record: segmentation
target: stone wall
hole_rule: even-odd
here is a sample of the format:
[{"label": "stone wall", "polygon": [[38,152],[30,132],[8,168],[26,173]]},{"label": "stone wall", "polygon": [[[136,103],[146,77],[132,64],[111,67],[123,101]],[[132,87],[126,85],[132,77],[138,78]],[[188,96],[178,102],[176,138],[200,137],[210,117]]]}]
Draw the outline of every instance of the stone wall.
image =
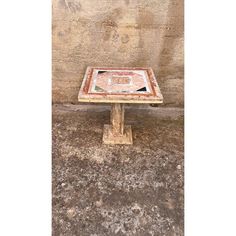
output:
[{"label": "stone wall", "polygon": [[156,74],[160,87],[164,97],[164,105],[169,106],[183,106],[183,83],[184,72],[183,49],[183,0],[53,0],[52,40],[53,55],[52,53],[53,66],[52,70],[53,74],[52,87],[53,103],[77,103],[77,96],[85,70],[88,65],[95,66],[151,66]]}]

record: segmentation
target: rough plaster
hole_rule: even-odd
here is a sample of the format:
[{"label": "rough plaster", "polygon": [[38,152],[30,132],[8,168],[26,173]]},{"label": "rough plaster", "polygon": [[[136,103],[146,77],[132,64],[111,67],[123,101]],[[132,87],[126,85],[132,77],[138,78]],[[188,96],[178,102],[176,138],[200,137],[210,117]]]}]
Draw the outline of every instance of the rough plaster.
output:
[{"label": "rough plaster", "polygon": [[52,41],[53,39],[53,79],[52,86],[54,103],[77,103],[77,96],[85,70],[88,65],[95,66],[151,66],[157,76],[160,87],[164,97],[164,105],[171,106],[183,106],[183,78],[184,74],[183,47],[183,0],[119,0],[53,0]]}]

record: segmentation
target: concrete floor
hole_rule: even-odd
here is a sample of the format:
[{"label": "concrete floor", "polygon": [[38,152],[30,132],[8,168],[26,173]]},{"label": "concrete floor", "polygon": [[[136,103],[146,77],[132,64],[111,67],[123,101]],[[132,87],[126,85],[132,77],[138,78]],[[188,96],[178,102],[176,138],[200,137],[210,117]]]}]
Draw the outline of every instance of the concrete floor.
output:
[{"label": "concrete floor", "polygon": [[183,178],[184,161],[183,156],[183,110],[172,108],[159,108],[147,106],[128,106],[125,115],[126,123],[132,125],[134,142],[133,146],[119,145],[105,145],[101,143],[104,123],[109,123],[109,107],[95,105],[89,106],[53,105],[53,144],[52,148],[53,164],[52,176],[53,236],[74,236],[131,235],[144,236],[148,235],[163,236],[183,236],[184,220],[183,203],[184,205]]}]

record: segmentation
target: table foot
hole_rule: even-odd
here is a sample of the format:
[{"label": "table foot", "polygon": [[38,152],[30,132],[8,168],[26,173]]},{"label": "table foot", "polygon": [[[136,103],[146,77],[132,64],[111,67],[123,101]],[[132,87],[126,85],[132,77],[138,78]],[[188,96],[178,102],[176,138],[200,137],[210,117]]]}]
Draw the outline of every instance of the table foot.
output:
[{"label": "table foot", "polygon": [[112,125],[104,125],[103,138],[103,143],[106,144],[133,144],[132,134],[132,130],[130,125],[126,125],[124,126],[124,130],[123,134],[118,134],[113,132],[113,128]]}]

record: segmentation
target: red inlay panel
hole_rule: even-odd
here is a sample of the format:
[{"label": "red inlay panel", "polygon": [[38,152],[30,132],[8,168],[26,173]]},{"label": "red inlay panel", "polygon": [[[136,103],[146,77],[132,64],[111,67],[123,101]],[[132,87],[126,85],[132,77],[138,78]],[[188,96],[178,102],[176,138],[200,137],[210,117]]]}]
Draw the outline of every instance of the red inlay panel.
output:
[{"label": "red inlay panel", "polygon": [[[79,95],[79,99],[93,100],[101,98],[102,101],[107,99],[107,103],[109,98],[114,99],[125,100],[132,99],[136,97],[139,100],[145,99],[145,97],[154,100],[162,101],[162,97],[157,83],[153,72],[151,68],[106,68],[92,67],[88,67],[85,75],[81,89]],[[148,102],[146,98],[146,102]]]}]

